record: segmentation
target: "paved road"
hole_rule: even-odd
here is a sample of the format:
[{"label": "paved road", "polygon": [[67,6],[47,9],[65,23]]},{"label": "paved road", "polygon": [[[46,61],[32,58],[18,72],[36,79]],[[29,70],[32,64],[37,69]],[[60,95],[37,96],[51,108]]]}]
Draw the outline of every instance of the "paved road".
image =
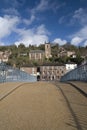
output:
[{"label": "paved road", "polygon": [[[0,94],[2,95],[6,95],[0,102],[0,130],[87,130],[87,101],[86,97],[85,97],[69,84],[57,83],[42,82],[38,82],[36,83],[22,83],[24,84],[18,83],[19,84],[14,83],[0,84]],[[12,85],[13,87],[13,92],[12,89]],[[4,84],[4,88],[3,86]]]}]

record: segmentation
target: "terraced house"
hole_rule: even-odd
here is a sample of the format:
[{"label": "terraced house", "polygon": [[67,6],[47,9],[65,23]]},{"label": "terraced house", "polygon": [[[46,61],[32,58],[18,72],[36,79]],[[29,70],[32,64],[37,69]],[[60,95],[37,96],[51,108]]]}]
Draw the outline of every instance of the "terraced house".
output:
[{"label": "terraced house", "polygon": [[62,76],[66,73],[66,69],[65,65],[51,64],[47,64],[49,65],[44,65],[40,66],[40,74],[41,72],[40,79],[43,80],[60,80],[61,76]]},{"label": "terraced house", "polygon": [[65,65],[53,64],[43,64],[43,65],[35,67],[33,66],[22,67],[21,70],[22,70],[32,75],[39,77],[39,80],[43,80],[48,81],[56,80],[59,81],[62,75],[63,76],[66,72],[66,66]]}]

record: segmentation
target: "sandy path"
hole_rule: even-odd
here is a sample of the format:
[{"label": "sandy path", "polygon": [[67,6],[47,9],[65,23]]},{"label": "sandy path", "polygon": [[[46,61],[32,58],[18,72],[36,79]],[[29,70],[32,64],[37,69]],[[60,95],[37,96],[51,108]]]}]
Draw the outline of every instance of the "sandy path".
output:
[{"label": "sandy path", "polygon": [[36,83],[31,83],[23,85],[1,101],[0,102],[0,130],[76,130],[76,127],[69,125],[66,124],[70,124],[71,116],[68,109],[66,105],[67,104],[61,101],[64,100],[59,89],[52,84],[51,83],[43,82],[38,82]]}]

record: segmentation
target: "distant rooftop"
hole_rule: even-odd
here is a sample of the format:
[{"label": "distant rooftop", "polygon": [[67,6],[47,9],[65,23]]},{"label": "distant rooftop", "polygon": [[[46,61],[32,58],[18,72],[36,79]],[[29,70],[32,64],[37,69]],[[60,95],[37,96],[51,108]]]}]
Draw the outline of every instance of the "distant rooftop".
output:
[{"label": "distant rooftop", "polygon": [[30,50],[30,53],[44,53],[44,51],[40,50]]}]

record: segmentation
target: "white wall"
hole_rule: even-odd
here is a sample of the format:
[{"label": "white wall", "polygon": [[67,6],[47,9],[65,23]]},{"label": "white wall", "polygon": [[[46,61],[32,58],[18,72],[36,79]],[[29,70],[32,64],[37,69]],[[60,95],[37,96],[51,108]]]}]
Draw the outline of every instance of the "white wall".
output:
[{"label": "white wall", "polygon": [[77,68],[77,64],[66,64],[66,71],[70,71],[76,68]]}]

